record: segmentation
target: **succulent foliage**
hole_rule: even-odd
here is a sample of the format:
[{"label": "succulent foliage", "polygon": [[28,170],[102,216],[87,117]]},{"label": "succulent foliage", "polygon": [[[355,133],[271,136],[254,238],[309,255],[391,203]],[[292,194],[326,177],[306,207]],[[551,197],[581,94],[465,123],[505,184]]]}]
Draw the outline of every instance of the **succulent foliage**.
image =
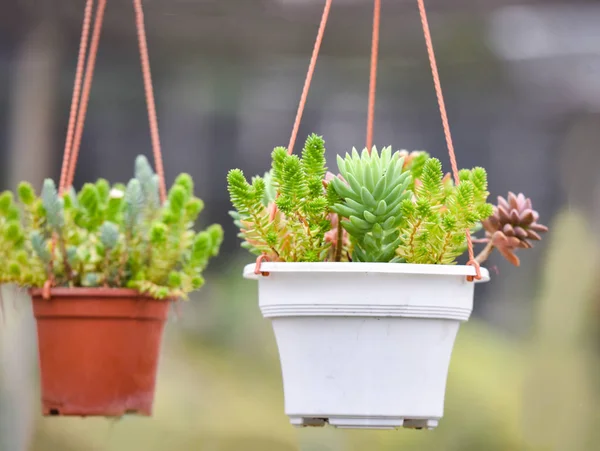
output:
[{"label": "succulent foliage", "polygon": [[537,222],[539,218],[538,212],[532,209],[532,201],[521,193],[516,195],[510,191],[506,199],[499,195],[497,205],[493,207],[493,214],[486,219],[482,223],[486,233],[487,247],[482,251],[480,258],[486,258],[493,249],[497,249],[509,262],[516,266],[520,266],[520,261],[514,252],[520,248],[533,248],[533,241],[541,241],[541,234],[548,231],[548,227]]},{"label": "succulent foliage", "polygon": [[[264,255],[273,261],[300,262],[324,261],[399,262],[426,264],[454,264],[457,258],[467,250],[467,230],[474,233],[481,229],[483,221],[488,235],[487,243],[501,232],[517,247],[528,247],[522,240],[536,239],[546,228],[535,223],[538,214],[531,211],[531,202],[517,197],[504,201],[497,208],[487,203],[488,193],[487,172],[481,167],[459,170],[457,183],[447,174],[443,174],[441,162],[424,151],[392,151],[390,147],[359,152],[355,149],[337,160],[339,171],[337,176],[326,171],[324,140],[316,135],[311,135],[306,142],[301,158],[288,154],[285,148],[276,148],[272,154],[272,169],[263,177],[254,177],[249,183],[239,169],[233,169],[228,175],[229,192],[236,211],[231,213],[244,241],[241,245],[257,255]],[[480,263],[488,256],[481,254]]]},{"label": "succulent foliage", "polygon": [[399,152],[393,154],[389,146],[380,153],[374,148],[370,154],[365,148],[360,155],[355,149],[344,158],[338,157],[338,168],[346,183],[339,178],[333,178],[332,185],[341,201],[332,206],[332,210],[343,218],[341,225],[349,234],[353,245],[352,260],[362,262],[388,262],[396,260],[396,250],[401,243],[401,231],[400,226],[403,221],[403,209],[404,201],[410,202],[411,192],[407,189],[412,180],[409,171],[403,172],[404,159],[399,157]]},{"label": "succulent foliage", "polygon": [[210,258],[217,255],[223,236],[221,226],[213,225],[198,233],[192,230],[204,203],[193,194],[193,180],[187,173],[179,175],[170,190],[166,202],[161,205],[157,177],[146,158],[140,155],[135,161],[135,177],[126,185],[116,184],[112,186],[103,178],[94,183],[86,183],[77,194],[73,189],[60,196],[53,181],[46,178],[39,198],[30,184],[23,182],[18,187],[18,204],[11,193],[6,191],[0,195],[0,283],[10,282],[29,287],[40,287],[51,277],[57,286],[76,287],[129,287],[156,298],[186,298],[188,293],[201,287],[204,282],[202,272]]},{"label": "succulent foliage", "polygon": [[477,167],[471,170],[463,170],[459,172],[460,183],[456,186],[449,177],[444,180],[440,161],[434,158],[428,158],[423,166],[421,175],[416,184],[412,200],[403,203],[404,221],[401,225],[402,242],[397,251],[397,255],[404,261],[412,263],[443,264],[452,264],[466,249],[466,229],[474,231],[483,219],[487,218],[492,212],[492,206],[486,202],[488,196],[487,187],[487,174],[483,168]]},{"label": "succulent foliage", "polygon": [[251,183],[247,181],[242,171],[238,169],[231,170],[228,175],[228,188],[235,211],[231,213],[240,229],[240,236],[244,241],[243,245],[257,255],[264,254],[274,261],[303,262],[325,261],[331,253],[331,243],[324,237],[331,228],[329,199],[323,183],[326,172],[325,149],[323,138],[313,134],[306,141],[301,157],[288,154],[286,149],[282,147],[275,148],[272,154],[272,169],[263,177],[253,177]]}]

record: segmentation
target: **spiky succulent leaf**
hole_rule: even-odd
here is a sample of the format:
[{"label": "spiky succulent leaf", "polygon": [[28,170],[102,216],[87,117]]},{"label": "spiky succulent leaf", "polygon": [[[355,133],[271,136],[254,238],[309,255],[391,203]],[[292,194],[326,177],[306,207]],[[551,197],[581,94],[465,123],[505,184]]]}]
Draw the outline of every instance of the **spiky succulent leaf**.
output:
[{"label": "spiky succulent leaf", "polygon": [[119,230],[117,225],[109,221],[105,221],[101,226],[99,232],[100,236],[100,240],[104,247],[109,250],[115,247],[118,241],[119,237]]},{"label": "spiky succulent leaf", "polygon": [[382,149],[381,156],[375,147],[370,154],[365,149],[360,155],[355,150],[352,154],[346,154],[345,158],[338,157],[338,167],[343,177],[348,181],[348,185],[338,178],[332,180],[332,186],[341,201],[332,207],[333,211],[348,219],[341,224],[349,234],[353,246],[352,261],[388,262],[395,257],[395,251],[400,242],[400,234],[398,227],[403,217],[402,202],[412,195],[408,187],[412,180],[409,171],[403,171],[403,161],[398,152],[391,154],[391,148]]},{"label": "spiky succulent leaf", "polygon": [[38,257],[45,263],[49,263],[51,256],[48,246],[48,241],[44,237],[39,231],[36,230],[31,233],[30,238],[33,250]]},{"label": "spiky succulent leaf", "polygon": [[45,179],[43,185],[41,194],[42,204],[45,210],[47,222],[52,229],[56,231],[60,230],[64,224],[64,203],[63,199],[59,197],[54,181],[50,179]]},{"label": "spiky succulent leaf", "polygon": [[159,204],[159,195],[158,180],[147,158],[140,154],[135,161],[135,168],[134,170],[135,178],[139,181],[141,190],[147,203],[149,208],[156,208]]},{"label": "spiky succulent leaf", "polygon": [[228,175],[228,185],[231,201],[236,211],[231,213],[244,241],[242,246],[257,254],[264,254],[274,261],[320,261],[330,248],[330,241],[325,237],[332,226],[328,218],[330,211],[329,200],[322,180],[326,172],[324,140],[316,135],[310,135],[305,143],[301,158],[297,156],[288,154],[286,148],[278,147],[272,151],[272,169],[263,177],[252,177],[252,184],[248,183],[240,170],[232,170]]},{"label": "spiky succulent leaf", "polygon": [[7,214],[12,206],[13,206],[14,197],[11,191],[5,191],[0,194],[0,213],[5,214]]},{"label": "spiky succulent leaf", "polygon": [[33,187],[30,183],[26,182],[20,182],[17,189],[19,201],[26,206],[32,206],[36,199],[36,195],[35,191]]},{"label": "spiky succulent leaf", "polygon": [[322,137],[312,133],[306,140],[302,153],[302,166],[305,176],[309,179],[316,179],[320,182],[325,175],[327,169],[325,165],[326,164],[325,157],[325,143]]},{"label": "spiky succulent leaf", "polygon": [[143,193],[141,183],[136,179],[132,179],[128,184],[124,196],[124,201],[125,205],[124,212],[124,217],[125,225],[128,230],[133,230],[133,228],[142,213],[145,199]]},{"label": "spiky succulent leaf", "polygon": [[466,231],[476,229],[490,210],[490,206],[485,203],[487,198],[487,175],[481,167],[470,170],[464,169],[459,172],[460,183],[456,186],[448,177],[443,175],[440,161],[430,157],[425,163],[418,183],[415,190],[415,197],[413,205],[404,204],[406,221],[402,233],[402,241],[397,250],[397,255],[403,260],[410,263],[453,264],[456,258],[466,250]]}]

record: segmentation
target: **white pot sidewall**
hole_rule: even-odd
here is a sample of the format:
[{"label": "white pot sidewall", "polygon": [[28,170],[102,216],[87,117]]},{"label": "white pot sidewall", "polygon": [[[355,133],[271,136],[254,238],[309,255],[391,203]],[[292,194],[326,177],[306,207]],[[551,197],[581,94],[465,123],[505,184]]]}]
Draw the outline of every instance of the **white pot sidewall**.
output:
[{"label": "white pot sidewall", "polygon": [[296,425],[314,418],[328,419],[344,427],[376,427],[401,426],[404,420],[432,420],[434,426],[443,415],[446,381],[453,345],[461,322],[469,319],[473,305],[474,284],[460,274],[431,274],[438,268],[425,268],[426,274],[396,272],[399,264],[389,273],[387,264],[375,264],[375,268],[363,271],[307,271],[269,271],[269,277],[259,277],[259,304],[264,317],[271,319],[280,355],[285,397],[285,411]]}]

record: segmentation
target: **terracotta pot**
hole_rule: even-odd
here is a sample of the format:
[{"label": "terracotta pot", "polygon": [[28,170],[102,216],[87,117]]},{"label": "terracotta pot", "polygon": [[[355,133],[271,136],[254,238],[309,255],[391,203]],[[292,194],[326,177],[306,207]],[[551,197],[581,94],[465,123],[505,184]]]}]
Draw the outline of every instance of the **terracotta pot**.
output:
[{"label": "terracotta pot", "polygon": [[151,416],[162,334],[170,303],[140,295],[136,290],[103,288],[53,288],[49,300],[43,299],[41,289],[30,289],[37,324],[43,415],[101,416],[121,416],[128,413]]}]

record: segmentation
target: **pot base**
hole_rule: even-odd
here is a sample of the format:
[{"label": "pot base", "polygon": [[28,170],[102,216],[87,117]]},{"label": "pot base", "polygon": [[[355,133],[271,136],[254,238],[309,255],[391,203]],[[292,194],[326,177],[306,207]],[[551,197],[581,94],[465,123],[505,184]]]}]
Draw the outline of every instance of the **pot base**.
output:
[{"label": "pot base", "polygon": [[49,409],[44,406],[42,410],[42,415],[45,417],[59,416],[66,417],[77,417],[81,418],[92,417],[120,418],[128,415],[132,415],[148,417],[152,416],[151,410],[141,411],[135,410],[131,411],[129,410],[122,411],[119,413],[109,413],[103,410],[95,411],[87,411],[85,412],[77,410],[69,411],[71,410]]},{"label": "pot base", "polygon": [[334,427],[342,429],[381,429],[385,430],[396,429],[402,427],[407,428],[432,430],[436,428],[440,418],[424,419],[406,419],[399,417],[366,416],[362,417],[351,416],[333,416],[326,418],[315,418],[295,416],[289,416],[292,425],[299,428],[304,427],[322,427],[328,424]]},{"label": "pot base", "polygon": [[56,416],[87,417],[100,416],[114,418],[119,418],[128,415],[145,416],[147,417],[152,416],[153,396],[145,396],[146,399],[129,402],[126,400],[120,403],[106,406],[98,403],[92,406],[80,406],[64,404],[58,406],[55,402],[42,400],[42,415],[46,417]]}]

